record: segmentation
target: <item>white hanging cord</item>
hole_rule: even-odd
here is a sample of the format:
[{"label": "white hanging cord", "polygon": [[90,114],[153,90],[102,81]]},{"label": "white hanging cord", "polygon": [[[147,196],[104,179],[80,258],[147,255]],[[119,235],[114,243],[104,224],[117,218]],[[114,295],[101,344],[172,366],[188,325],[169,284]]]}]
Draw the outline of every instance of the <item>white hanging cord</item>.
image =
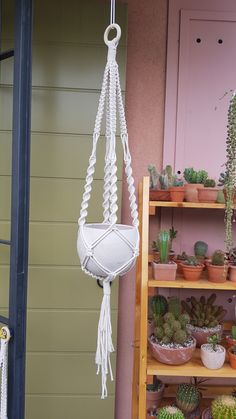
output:
[{"label": "white hanging cord", "polygon": [[4,326],[1,330],[0,333],[1,342],[0,355],[1,380],[1,391],[0,404],[1,402],[0,409],[0,419],[7,419],[7,399],[8,379],[7,381],[8,375],[8,344],[11,336],[9,328]]},{"label": "white hanging cord", "polygon": [[111,0],[110,15],[110,25],[114,24],[115,22],[115,10],[116,12],[115,8],[116,8],[115,0]]}]

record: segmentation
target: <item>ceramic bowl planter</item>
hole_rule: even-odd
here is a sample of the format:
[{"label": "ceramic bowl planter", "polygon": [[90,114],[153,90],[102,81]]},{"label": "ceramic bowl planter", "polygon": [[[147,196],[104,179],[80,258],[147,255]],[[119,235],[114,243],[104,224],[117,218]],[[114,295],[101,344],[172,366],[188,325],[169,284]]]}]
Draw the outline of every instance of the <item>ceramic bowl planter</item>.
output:
[{"label": "ceramic bowl planter", "polygon": [[153,279],[155,280],[166,281],[174,281],[176,278],[177,264],[174,262],[166,263],[160,263],[152,262],[153,275]]},{"label": "ceramic bowl planter", "polygon": [[184,186],[174,186],[169,188],[171,201],[176,202],[183,202],[184,200],[185,195],[185,191]]},{"label": "ceramic bowl planter", "polygon": [[198,197],[198,190],[205,187],[204,186],[203,184],[194,184],[188,183],[184,185],[185,193],[185,200],[188,202],[199,202]]},{"label": "ceramic bowl planter", "polygon": [[153,333],[154,331],[154,325],[152,320],[148,320],[148,327],[147,334],[149,338]]},{"label": "ceramic bowl planter", "polygon": [[158,406],[159,407],[163,397],[164,393],[165,385],[162,381],[158,380],[156,380],[157,382],[157,384],[154,388],[154,385],[152,383],[151,385],[147,384],[146,399],[146,405],[147,409],[151,409],[155,410]]},{"label": "ceramic bowl planter", "polygon": [[228,354],[229,360],[231,368],[236,369],[236,350],[234,354],[232,351],[232,346],[230,349],[229,347]]},{"label": "ceramic bowl planter", "polygon": [[182,345],[177,345],[176,348],[173,344],[172,347],[167,345],[163,345],[152,340],[150,337],[148,341],[149,342],[149,346],[151,354],[156,360],[162,363],[170,365],[179,365],[183,364],[187,362],[192,358],[194,351],[196,347],[196,341],[194,338],[190,339],[186,346]]},{"label": "ceramic bowl planter", "polygon": [[220,266],[216,265],[211,264],[213,263],[208,263],[210,264],[207,264],[208,277],[208,281],[215,283],[223,283],[227,280],[228,266],[226,265]]},{"label": "ceramic bowl planter", "polygon": [[226,355],[226,351],[224,347],[220,345],[216,345],[215,351],[214,349],[213,351],[212,345],[207,343],[208,344],[203,344],[201,347],[201,359],[205,367],[213,370],[222,368],[224,364]]},{"label": "ceramic bowl planter", "polygon": [[216,202],[218,194],[218,190],[217,188],[205,187],[198,188],[198,198],[199,202],[214,203]]},{"label": "ceramic bowl planter", "polygon": [[203,263],[196,266],[189,265],[182,263],[181,266],[185,280],[194,281],[195,281],[199,280],[204,267]]},{"label": "ceramic bowl planter", "polygon": [[197,347],[201,347],[201,345],[206,344],[209,337],[213,335],[217,334],[220,336],[222,336],[223,330],[223,326],[220,324],[216,326],[211,328],[203,327],[197,327],[190,324],[188,325],[187,326],[187,330],[190,335],[195,338]]},{"label": "ceramic bowl planter", "polygon": [[149,197],[150,201],[171,201],[170,194],[169,190],[155,189],[150,189],[149,193]]},{"label": "ceramic bowl planter", "polygon": [[229,280],[235,282],[236,282],[236,266],[234,265],[229,265]]}]

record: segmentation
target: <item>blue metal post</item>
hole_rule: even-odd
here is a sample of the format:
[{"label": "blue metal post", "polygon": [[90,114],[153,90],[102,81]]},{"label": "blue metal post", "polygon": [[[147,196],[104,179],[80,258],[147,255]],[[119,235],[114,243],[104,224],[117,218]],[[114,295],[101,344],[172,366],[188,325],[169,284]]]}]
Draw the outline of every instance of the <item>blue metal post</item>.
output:
[{"label": "blue metal post", "polygon": [[9,380],[8,403],[8,419],[24,419],[25,393],[25,363],[26,341],[26,320],[27,298],[28,252],[29,217],[30,159],[30,133],[31,99],[32,44],[32,0],[15,0],[15,9],[14,74],[13,99],[13,131],[12,154],[12,197],[11,220],[11,239],[10,272],[9,317],[9,326],[13,331],[14,335],[9,345]]}]

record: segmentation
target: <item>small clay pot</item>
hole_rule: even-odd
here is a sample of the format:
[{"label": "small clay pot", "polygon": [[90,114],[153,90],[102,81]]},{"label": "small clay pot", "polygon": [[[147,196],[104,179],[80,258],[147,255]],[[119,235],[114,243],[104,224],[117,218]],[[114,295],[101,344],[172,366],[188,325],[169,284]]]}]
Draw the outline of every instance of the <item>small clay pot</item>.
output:
[{"label": "small clay pot", "polygon": [[183,260],[181,259],[177,259],[175,258],[174,260],[177,265],[177,273],[179,274],[183,274],[182,263],[183,265]]},{"label": "small clay pot", "polygon": [[187,280],[191,281],[195,281],[199,280],[204,267],[204,265],[203,264],[196,266],[187,265],[183,263],[181,265],[183,271],[184,279]]},{"label": "small clay pot", "polygon": [[196,347],[196,340],[192,337],[193,341],[192,344],[186,347],[175,348],[167,347],[169,346],[164,346],[152,341],[150,337],[148,340],[151,354],[156,360],[162,363],[170,365],[179,365],[183,364],[187,362],[191,359],[193,354]]},{"label": "small clay pot", "polygon": [[229,265],[229,280],[235,282],[236,282],[236,266],[232,265]]},{"label": "small clay pot", "polygon": [[218,194],[218,190],[219,189],[215,188],[208,187],[198,188],[198,198],[199,202],[214,203],[216,202]]},{"label": "small clay pot", "polygon": [[226,265],[222,266],[216,265],[212,265],[210,262],[207,266],[208,276],[208,281],[215,283],[223,283],[227,280],[228,266]]},{"label": "small clay pot", "polygon": [[216,345],[216,351],[212,351],[212,345],[208,344],[202,344],[200,353],[201,355],[201,359],[205,367],[213,370],[222,368],[224,364],[226,355],[226,351],[224,347],[220,345]]},{"label": "small clay pot", "polygon": [[172,281],[176,279],[177,264],[173,262],[165,264],[158,263],[154,262],[152,262],[153,275],[153,279],[155,280],[166,281]]},{"label": "small clay pot", "polygon": [[163,382],[161,386],[158,390],[159,391],[146,391],[146,405],[147,409],[155,409],[158,407],[159,407],[163,397],[165,386]]},{"label": "small clay pot", "polygon": [[230,365],[233,369],[236,369],[236,355],[235,355],[231,352],[231,348],[230,350],[229,348],[228,353]]},{"label": "small clay pot", "polygon": [[171,201],[176,202],[183,202],[184,200],[185,195],[185,191],[184,186],[175,186],[177,187],[173,187],[169,188]]},{"label": "small clay pot", "polygon": [[194,326],[190,324],[187,325],[187,330],[190,335],[195,338],[197,347],[201,347],[201,345],[206,344],[209,337],[213,335],[217,334],[220,336],[222,336],[223,330],[223,326],[220,324],[214,327],[210,328],[202,327],[204,328]]},{"label": "small clay pot", "polygon": [[149,192],[149,197],[150,201],[171,201],[170,194],[169,190],[162,190],[154,189],[150,189]]},{"label": "small clay pot", "polygon": [[188,202],[199,202],[198,199],[198,189],[203,188],[204,188],[204,185],[202,184],[186,184],[184,185],[185,193],[185,200]]},{"label": "small clay pot", "polygon": [[231,335],[227,335],[229,336],[225,336],[225,339],[227,348],[231,348],[229,347],[236,345],[236,339],[233,339]]}]

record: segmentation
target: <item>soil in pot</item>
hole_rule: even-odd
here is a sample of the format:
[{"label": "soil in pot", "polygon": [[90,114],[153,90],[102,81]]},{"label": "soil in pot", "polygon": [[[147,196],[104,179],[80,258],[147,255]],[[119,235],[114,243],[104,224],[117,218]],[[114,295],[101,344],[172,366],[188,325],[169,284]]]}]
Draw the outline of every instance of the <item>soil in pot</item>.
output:
[{"label": "soil in pot", "polygon": [[202,184],[191,184],[189,183],[184,185],[185,193],[185,200],[188,202],[199,202],[198,199],[198,189],[203,188],[204,188],[204,185]]},{"label": "soil in pot", "polygon": [[172,281],[176,279],[177,264],[173,262],[167,263],[169,264],[164,264],[152,262],[153,278],[155,280]]},{"label": "soil in pot", "polygon": [[231,368],[236,369],[236,354],[233,354],[231,351],[231,349],[228,350],[228,355]]},{"label": "soil in pot", "polygon": [[183,202],[184,200],[185,195],[185,191],[184,186],[175,186],[177,187],[173,187],[169,188],[171,201],[176,202]]},{"label": "soil in pot", "polygon": [[219,189],[215,188],[208,187],[198,188],[198,198],[199,202],[214,203],[216,202],[218,194],[218,190]]},{"label": "soil in pot", "polygon": [[208,279],[210,282],[217,283],[224,283],[227,279],[228,267],[226,264],[225,266],[213,265],[210,262],[207,266],[208,275]]},{"label": "soil in pot", "polygon": [[169,190],[154,189],[150,189],[149,193],[149,197],[150,201],[171,201],[170,194]]},{"label": "soil in pot", "polygon": [[157,342],[153,335],[148,339],[150,351],[153,357],[158,361],[165,364],[172,365],[179,365],[183,364],[187,362],[191,359],[193,354],[196,347],[196,341],[194,338],[190,337],[183,345],[174,343],[166,344],[162,344]]},{"label": "soil in pot", "polygon": [[236,282],[236,266],[232,265],[230,265],[229,268],[229,280],[235,282]]},{"label": "soil in pot", "polygon": [[203,327],[199,327],[188,324],[187,326],[187,330],[190,335],[196,339],[196,346],[198,347],[202,347],[200,346],[207,343],[208,336],[209,337],[216,334],[218,334],[220,336],[222,336],[223,330],[223,326],[220,324],[216,326],[211,328]]},{"label": "soil in pot", "polygon": [[216,345],[216,347],[214,351],[211,344],[203,344],[201,347],[201,359],[205,367],[209,369],[219,369],[223,366],[225,361],[226,351],[224,347],[220,345]]},{"label": "soil in pot", "polygon": [[187,280],[191,281],[195,281],[199,280],[204,267],[204,265],[202,264],[198,266],[195,266],[187,265],[183,263],[181,266],[183,271],[184,279]]}]

